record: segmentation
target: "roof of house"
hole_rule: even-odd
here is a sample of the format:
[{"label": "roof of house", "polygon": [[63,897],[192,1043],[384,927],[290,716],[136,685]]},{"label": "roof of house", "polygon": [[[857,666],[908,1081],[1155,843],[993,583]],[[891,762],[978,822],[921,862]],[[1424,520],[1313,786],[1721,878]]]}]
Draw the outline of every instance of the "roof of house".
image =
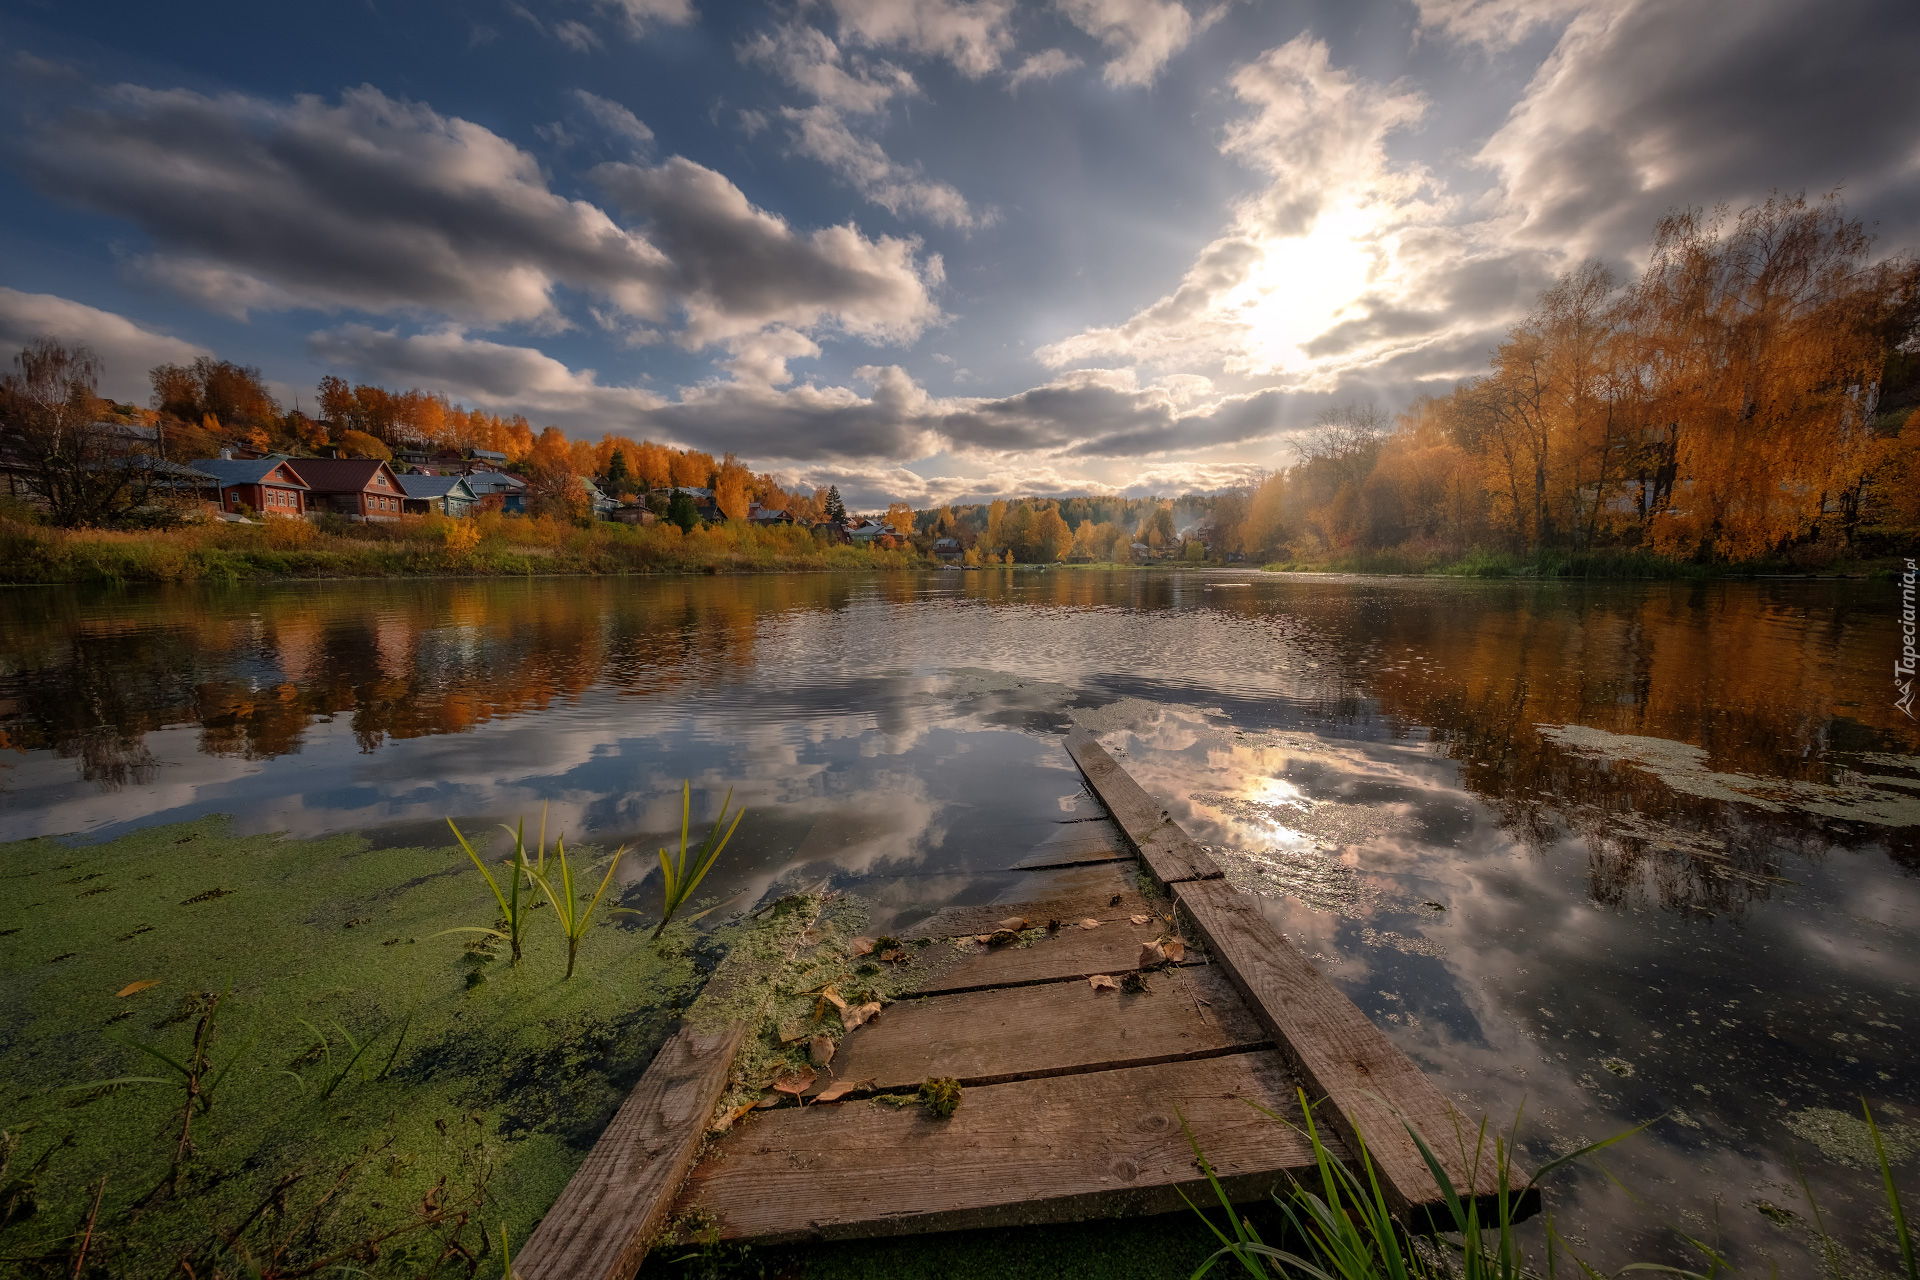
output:
[{"label": "roof of house", "polygon": [[401,485],[406,497],[416,499],[433,499],[445,497],[451,493],[456,498],[471,500],[476,496],[464,476],[440,476],[420,474],[400,476]]},{"label": "roof of house", "polygon": [[384,467],[391,475],[391,470],[384,461],[372,459],[302,459],[291,460],[289,466],[299,474],[312,489],[332,492],[357,492],[372,487],[374,478]]},{"label": "roof of house", "polygon": [[469,458],[503,462],[507,459],[506,453],[483,450],[475,448],[468,451]]},{"label": "roof of house", "polygon": [[[288,458],[275,456],[248,460],[234,459],[195,459],[189,464],[194,470],[218,479],[223,487],[242,484],[261,484],[276,469],[290,462]],[[274,480],[275,484],[286,484],[303,488],[309,487],[305,478],[290,464],[286,469],[292,476],[292,480]]]},{"label": "roof of house", "polygon": [[466,477],[470,490],[477,495],[525,489],[526,481],[517,476],[501,472],[477,473]]}]

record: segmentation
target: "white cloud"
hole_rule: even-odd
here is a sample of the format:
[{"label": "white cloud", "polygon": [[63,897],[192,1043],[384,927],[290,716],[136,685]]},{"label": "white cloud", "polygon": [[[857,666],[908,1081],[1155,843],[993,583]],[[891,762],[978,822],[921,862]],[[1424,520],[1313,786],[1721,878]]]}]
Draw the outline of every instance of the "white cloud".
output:
[{"label": "white cloud", "polygon": [[1016,6],[1009,0],[830,0],[843,35],[872,46],[896,46],[924,56],[944,58],[963,74],[975,80],[996,70],[1014,44],[1011,22]]},{"label": "white cloud", "polygon": [[757,33],[739,46],[741,60],[758,63],[771,69],[793,86],[825,106],[857,114],[869,114],[880,111],[896,95],[914,96],[919,89],[910,73],[888,62],[871,63],[860,57],[847,57],[833,40],[816,28],[796,23]]},{"label": "white cloud", "polygon": [[631,37],[640,39],[653,24],[686,25],[694,20],[696,12],[689,0],[598,0],[597,7],[618,16]]},{"label": "white cloud", "polygon": [[1058,6],[1071,22],[1106,46],[1114,55],[1103,68],[1103,79],[1116,88],[1149,86],[1165,63],[1226,12],[1225,4],[1216,5],[1197,18],[1178,0],[1057,0]]},{"label": "white cloud", "polygon": [[626,140],[637,148],[652,142],[654,135],[650,128],[622,104],[581,89],[572,89],[572,95],[590,117],[610,134]]},{"label": "white cloud", "polygon": [[580,53],[589,53],[603,47],[600,37],[590,28],[578,20],[566,19],[555,23],[553,29],[554,37],[567,48]]},{"label": "white cloud", "polygon": [[975,214],[962,194],[949,184],[927,179],[918,165],[906,166],[891,159],[876,141],[855,134],[834,108],[818,105],[807,108],[784,108],[781,115],[792,125],[796,149],[834,170],[869,201],[895,214],[919,214],[937,225],[970,228],[992,221],[992,214]]},{"label": "white cloud", "polygon": [[26,293],[0,286],[0,358],[9,359],[36,337],[49,336],[68,344],[84,344],[92,348],[103,364],[99,391],[118,400],[144,404],[149,394],[148,369],[162,363],[188,363],[196,358],[213,354],[208,348],[149,330],[118,314],[54,295]]},{"label": "white cloud", "polygon": [[1027,81],[1046,80],[1079,68],[1083,65],[1081,60],[1055,47],[1028,56],[1008,77],[1009,89],[1016,89]]},{"label": "white cloud", "polygon": [[1437,30],[1458,42],[1480,45],[1495,51],[1511,48],[1538,28],[1554,25],[1581,11],[1609,6],[1613,0],[1414,0],[1423,27]]}]

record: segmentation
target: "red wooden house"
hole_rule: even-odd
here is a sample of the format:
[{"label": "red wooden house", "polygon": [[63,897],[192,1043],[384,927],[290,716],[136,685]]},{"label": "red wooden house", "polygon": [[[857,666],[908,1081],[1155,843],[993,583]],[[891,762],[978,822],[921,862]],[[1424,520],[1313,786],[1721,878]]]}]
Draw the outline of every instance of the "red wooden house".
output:
[{"label": "red wooden house", "polygon": [[366,520],[398,520],[402,514],[405,491],[397,476],[385,461],[341,458],[327,459],[303,459],[289,463],[310,488],[312,510],[335,512]]},{"label": "red wooden house", "polygon": [[191,465],[193,470],[218,478],[221,509],[236,514],[244,509],[266,514],[297,516],[305,514],[309,508],[308,485],[288,458],[271,457],[246,460],[226,458],[196,460]]}]

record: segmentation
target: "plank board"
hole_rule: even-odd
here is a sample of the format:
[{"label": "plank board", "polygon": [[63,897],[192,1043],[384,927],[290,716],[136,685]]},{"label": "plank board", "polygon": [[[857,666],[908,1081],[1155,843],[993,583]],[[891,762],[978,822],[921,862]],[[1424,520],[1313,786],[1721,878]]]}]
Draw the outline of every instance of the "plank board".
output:
[{"label": "plank board", "polygon": [[1023,917],[1042,925],[1048,920],[1076,921],[1086,917],[1106,921],[1127,920],[1133,915],[1170,911],[1170,904],[1150,902],[1134,889],[1117,888],[1039,900],[946,908],[916,924],[900,928],[900,937],[950,938],[992,932],[1004,918]]},{"label": "plank board", "polygon": [[1267,1035],[1220,974],[1204,965],[1148,975],[1145,993],[1095,992],[1086,982],[1076,981],[906,1000],[890,1005],[878,1018],[843,1038],[831,1065],[835,1079],[871,1082],[880,1091],[916,1087],[928,1077],[954,1077],[967,1086],[1214,1056],[1267,1044]]},{"label": "plank board", "polygon": [[1206,1204],[1212,1200],[1180,1125],[1182,1114],[1232,1196],[1242,1202],[1263,1198],[1288,1172],[1312,1165],[1311,1147],[1293,1130],[1254,1111],[1249,1100],[1298,1121],[1293,1076],[1271,1050],[1186,1062],[967,1088],[957,1112],[946,1121],[935,1119],[924,1109],[855,1101],[755,1113],[722,1139],[694,1172],[677,1209],[714,1213],[721,1238],[772,1242],[858,1238],[1185,1210],[1176,1187]]},{"label": "plank board", "polygon": [[[1248,1007],[1289,1060],[1314,1099],[1331,1098],[1337,1109],[1329,1118],[1350,1148],[1355,1144],[1355,1130],[1362,1132],[1396,1212],[1423,1219],[1436,1209],[1445,1214],[1438,1187],[1402,1121],[1420,1132],[1463,1197],[1471,1181],[1490,1209],[1498,1187],[1490,1153],[1480,1160],[1477,1181],[1469,1176],[1476,1132],[1408,1057],[1263,917],[1253,900],[1222,881],[1181,883],[1173,888],[1178,904]],[[1526,1215],[1538,1209],[1537,1193],[1515,1210]],[[1516,1168],[1514,1182],[1525,1183],[1525,1174]]]},{"label": "plank board", "polygon": [[1094,863],[1129,860],[1134,856],[1110,820],[1062,824],[1059,831],[1043,842],[1028,856],[1013,864],[1013,870],[1033,870]]},{"label": "plank board", "polygon": [[672,1204],[695,1159],[712,1112],[724,1088],[746,1027],[737,1021],[715,1035],[684,1028],[667,1040],[560,1196],[513,1259],[514,1280],[626,1280],[636,1274],[650,1244],[668,1218]]},{"label": "plank board", "polygon": [[1009,945],[977,949],[923,982],[916,990],[918,996],[1076,979],[1099,973],[1116,974],[1136,968],[1141,945],[1158,937],[1169,928],[1158,918],[1146,925],[1134,925],[1128,917],[1088,930],[1075,925],[1064,925],[1056,935],[1039,939],[1029,946]]},{"label": "plank board", "polygon": [[1140,857],[1162,885],[1221,877],[1222,873],[1213,861],[1123,769],[1086,729],[1076,729],[1067,734],[1066,748]]}]

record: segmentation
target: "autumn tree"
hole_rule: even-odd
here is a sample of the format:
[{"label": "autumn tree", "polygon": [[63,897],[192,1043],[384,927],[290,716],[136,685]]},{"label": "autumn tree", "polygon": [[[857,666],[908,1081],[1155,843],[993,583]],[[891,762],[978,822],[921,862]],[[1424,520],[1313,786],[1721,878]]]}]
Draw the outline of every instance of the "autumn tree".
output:
[{"label": "autumn tree", "polygon": [[179,496],[167,465],[155,454],[155,435],[102,419],[107,407],[96,392],[101,365],[93,350],[83,345],[67,346],[44,335],[31,340],[14,356],[12,370],[0,380],[0,429],[31,493],[45,503],[49,520],[63,526],[102,524],[125,519],[140,509]]},{"label": "autumn tree", "polygon": [[724,457],[716,471],[713,487],[714,501],[723,516],[730,520],[745,520],[749,512],[751,487],[753,478],[750,471],[729,452]]}]

